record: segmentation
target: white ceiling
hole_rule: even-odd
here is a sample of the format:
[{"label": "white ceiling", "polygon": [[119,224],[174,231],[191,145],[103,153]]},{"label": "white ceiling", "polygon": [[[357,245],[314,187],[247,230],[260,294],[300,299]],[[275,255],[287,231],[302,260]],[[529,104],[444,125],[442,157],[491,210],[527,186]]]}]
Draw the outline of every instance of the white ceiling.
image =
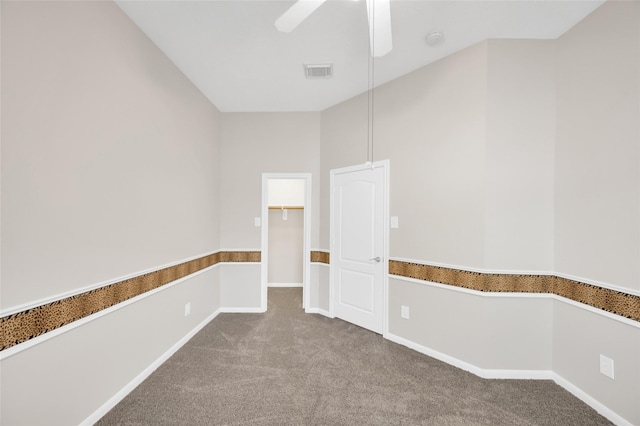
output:
[{"label": "white ceiling", "polygon": [[[325,3],[291,33],[279,33],[274,25],[275,20],[292,5],[293,1],[256,0],[160,1],[156,0],[138,1],[116,0],[117,4],[219,109],[226,112],[255,111],[320,111],[368,90],[371,83],[369,70],[373,71],[373,83],[377,86],[483,40],[491,38],[536,39],[556,39],[602,4],[605,0],[540,0],[472,1],[395,0],[391,2],[393,49],[388,55],[376,59],[370,69],[368,25],[365,0],[331,0]],[[334,67],[334,78],[310,81],[304,77],[303,63],[331,63]],[[443,31],[444,43],[435,47],[428,47],[424,36],[433,31]]]}]

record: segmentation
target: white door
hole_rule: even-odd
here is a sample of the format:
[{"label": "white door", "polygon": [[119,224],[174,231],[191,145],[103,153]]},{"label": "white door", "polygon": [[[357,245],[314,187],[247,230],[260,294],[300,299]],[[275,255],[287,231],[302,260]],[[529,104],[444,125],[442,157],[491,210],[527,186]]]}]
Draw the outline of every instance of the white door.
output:
[{"label": "white door", "polygon": [[378,333],[383,333],[384,316],[385,280],[387,268],[386,249],[386,217],[387,193],[386,189],[388,161],[374,163],[374,169],[369,166],[354,167],[332,171],[332,209],[331,223],[332,245],[331,253],[332,299],[333,315],[344,320]]}]

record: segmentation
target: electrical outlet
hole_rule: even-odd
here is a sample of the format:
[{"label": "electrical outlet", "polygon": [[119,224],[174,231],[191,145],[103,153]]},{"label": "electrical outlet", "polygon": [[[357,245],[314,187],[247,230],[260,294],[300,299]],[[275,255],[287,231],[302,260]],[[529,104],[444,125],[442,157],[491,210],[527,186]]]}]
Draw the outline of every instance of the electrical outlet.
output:
[{"label": "electrical outlet", "polygon": [[410,310],[408,306],[401,305],[401,318],[406,319],[408,320],[410,316]]},{"label": "electrical outlet", "polygon": [[185,317],[189,316],[191,311],[191,303],[189,302],[185,304],[185,308],[184,311]]},{"label": "electrical outlet", "polygon": [[254,226],[256,227],[260,227],[261,225],[261,218],[259,217],[254,217]]},{"label": "electrical outlet", "polygon": [[605,356],[601,354],[600,357],[600,372],[608,377],[609,377],[614,380],[614,362],[612,359]]}]

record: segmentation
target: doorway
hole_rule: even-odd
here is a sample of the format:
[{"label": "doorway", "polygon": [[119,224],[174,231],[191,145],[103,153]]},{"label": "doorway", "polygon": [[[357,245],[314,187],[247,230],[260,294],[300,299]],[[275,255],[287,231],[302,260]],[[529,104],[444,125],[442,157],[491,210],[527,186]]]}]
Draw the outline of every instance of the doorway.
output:
[{"label": "doorway", "polygon": [[387,300],[388,288],[388,202],[389,161],[385,160],[331,171],[331,220],[330,224],[331,244],[331,262],[330,311],[332,315],[380,334],[386,335],[388,326]]},{"label": "doorway", "polygon": [[262,173],[262,207],[261,220],[262,224],[261,249],[261,309],[267,311],[267,292],[269,286],[302,286],[303,292],[303,309],[307,310],[309,305],[310,267],[311,203],[311,173]]}]

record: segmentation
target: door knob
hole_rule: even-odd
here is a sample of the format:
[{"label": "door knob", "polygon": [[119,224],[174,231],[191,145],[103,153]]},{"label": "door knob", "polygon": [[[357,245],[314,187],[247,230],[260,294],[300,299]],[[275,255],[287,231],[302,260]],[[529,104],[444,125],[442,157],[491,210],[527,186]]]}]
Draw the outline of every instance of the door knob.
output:
[{"label": "door knob", "polygon": [[376,261],[374,262],[378,263],[382,260],[381,259],[378,255],[377,257],[369,259],[369,261]]}]

